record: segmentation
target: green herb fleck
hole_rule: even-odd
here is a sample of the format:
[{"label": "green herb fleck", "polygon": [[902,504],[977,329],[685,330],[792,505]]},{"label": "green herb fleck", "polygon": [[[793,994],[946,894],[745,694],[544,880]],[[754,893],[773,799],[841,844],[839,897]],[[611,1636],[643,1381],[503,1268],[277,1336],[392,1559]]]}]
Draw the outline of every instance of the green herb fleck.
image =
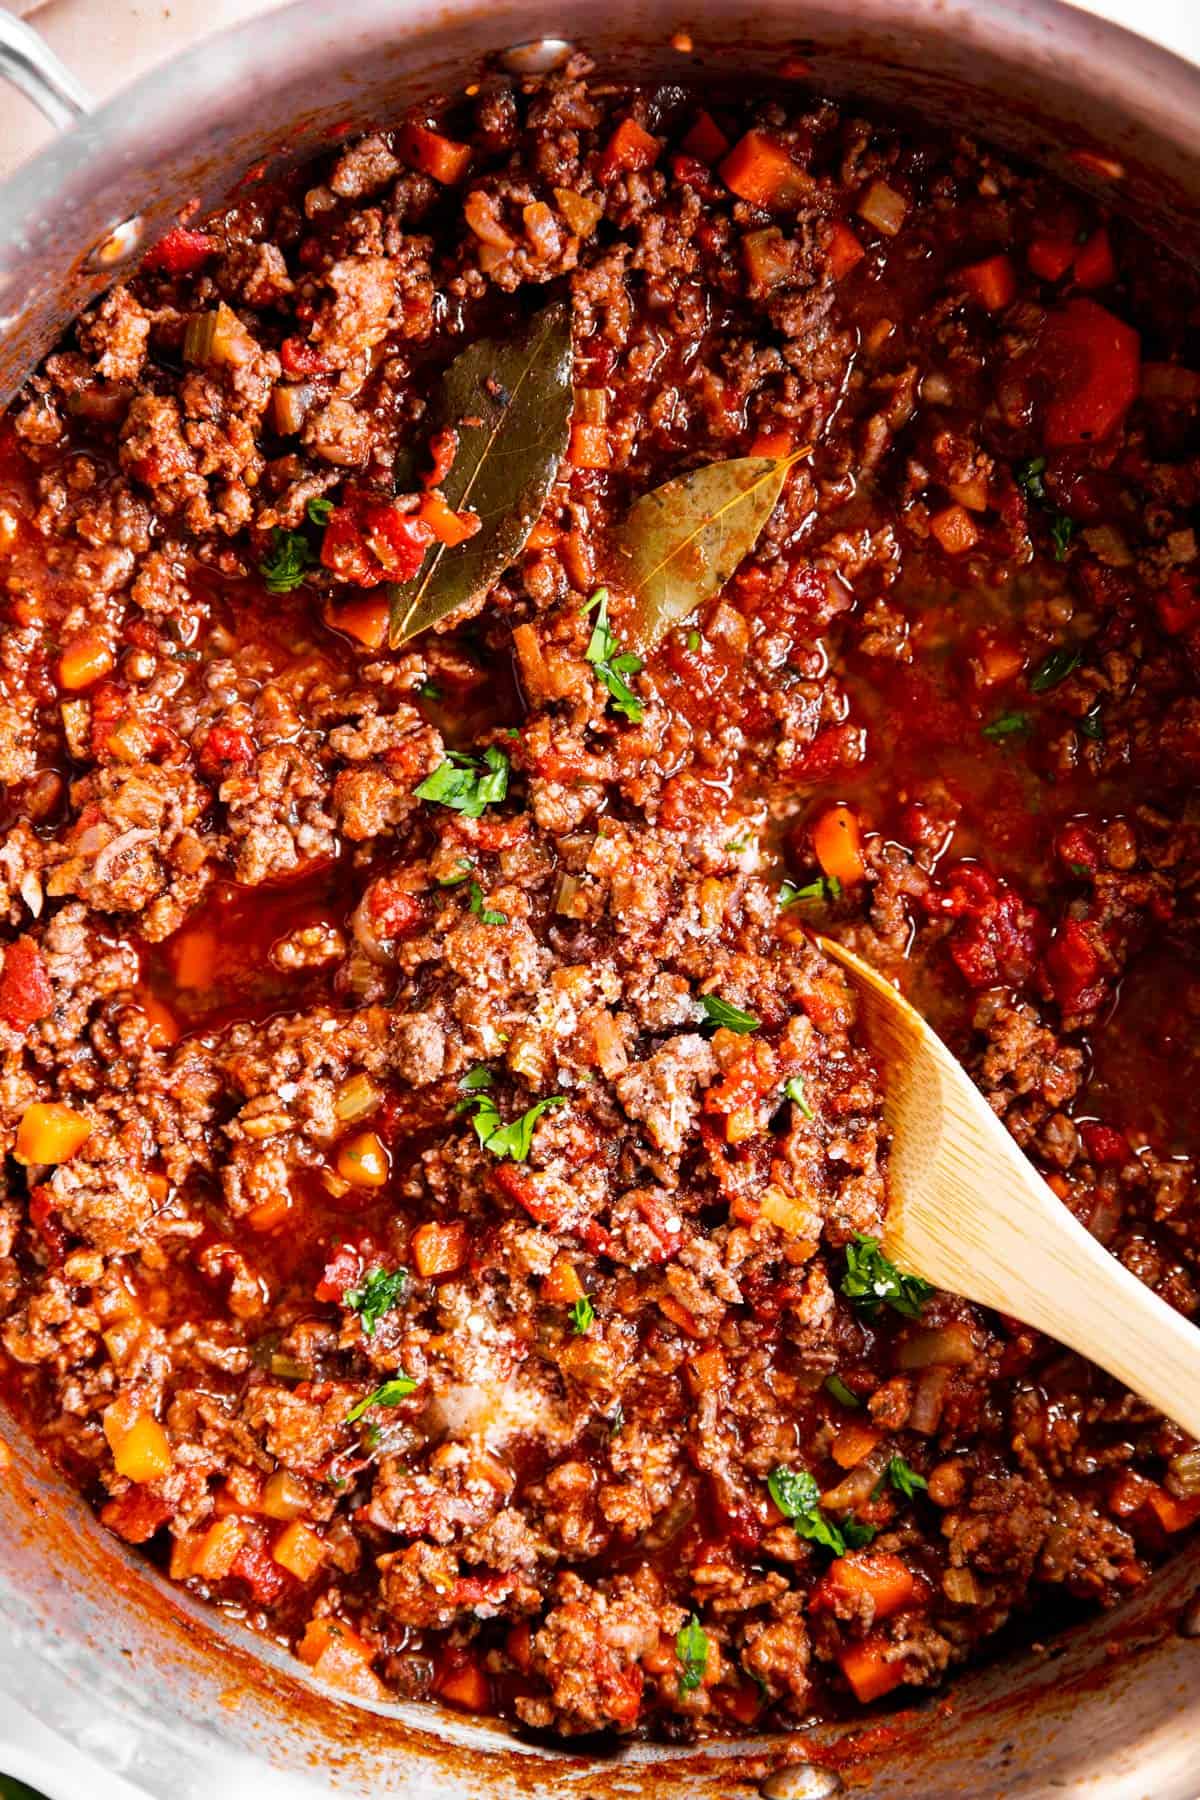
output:
[{"label": "green herb fleck", "polygon": [[570,1307],[568,1316],[575,1335],[585,1336],[589,1333],[595,1320],[595,1310],[590,1296],[584,1295]]},{"label": "green herb fleck", "polygon": [[704,993],[698,998],[709,1023],[716,1027],[723,1027],[739,1034],[747,1034],[757,1029],[761,1022],[757,1017],[738,1008],[714,993]]},{"label": "green herb fleck", "polygon": [[344,1294],[345,1304],[360,1315],[365,1334],[369,1337],[373,1335],[376,1325],[398,1302],[407,1280],[407,1270],[401,1266],[390,1272],[377,1266],[369,1272],[360,1286]]},{"label": "green herb fleck", "polygon": [[1070,870],[1078,879],[1088,879],[1092,872],[1087,865],[1076,862],[1072,862],[1068,864]]},{"label": "green herb fleck", "polygon": [[494,1077],[486,1065],[478,1064],[472,1066],[460,1080],[459,1087],[466,1093],[477,1093],[491,1088],[494,1084]]},{"label": "green herb fleck", "polygon": [[489,926],[505,925],[508,921],[506,912],[490,909],[484,907],[482,890],[478,881],[472,880],[469,889],[469,901],[470,911],[481,919],[482,923]]},{"label": "green herb fleck", "polygon": [[784,1095],[798,1107],[804,1118],[811,1121],[816,1116],[808,1102],[802,1080],[798,1077],[790,1077],[784,1085]]},{"label": "green herb fleck", "polygon": [[750,840],[743,838],[728,840],[724,846],[725,853],[739,854],[747,850],[750,846]]},{"label": "green herb fleck", "polygon": [[618,1400],[615,1404],[606,1422],[608,1427],[608,1433],[610,1437],[619,1434],[623,1428],[625,1421],[622,1403]]},{"label": "green herb fleck", "polygon": [[472,872],[473,866],[467,858],[459,858],[457,862],[457,872],[449,877],[439,878],[437,885],[441,887],[451,887],[459,885],[468,879]]},{"label": "green herb fleck", "polygon": [[933,1290],[931,1285],[918,1276],[903,1272],[883,1254],[878,1238],[856,1233],[853,1242],[846,1245],[846,1271],[841,1284],[841,1292],[851,1299],[867,1317],[874,1317],[884,1301],[903,1316],[919,1318],[924,1305]]},{"label": "green herb fleck", "polygon": [[1043,693],[1059,685],[1078,665],[1081,659],[1080,650],[1060,647],[1047,655],[1031,676],[1029,684],[1033,693]]},{"label": "green herb fleck", "polygon": [[1011,737],[1024,737],[1030,729],[1030,720],[1024,712],[1010,711],[1000,715],[990,723],[983,727],[982,735],[992,741],[999,742]]},{"label": "green herb fleck", "polygon": [[842,1404],[854,1408],[858,1408],[862,1404],[858,1398],[842,1379],[835,1373],[826,1378],[824,1385],[827,1391]]},{"label": "green herb fleck", "polygon": [[395,1406],[416,1390],[417,1382],[403,1374],[399,1374],[384,1383],[353,1407],[345,1417],[344,1424],[355,1423],[370,1409],[376,1406]]},{"label": "green herb fleck", "polygon": [[506,797],[509,777],[509,763],[504,751],[489,745],[482,758],[451,750],[443,762],[413,790],[415,797],[445,806],[470,818],[479,818],[487,806],[498,803]]},{"label": "green herb fleck", "polygon": [[272,530],[270,550],[258,566],[267,591],[275,595],[293,591],[303,583],[307,571],[315,560],[309,542],[303,534],[276,527]]},{"label": "green herb fleck", "polygon": [[700,1686],[707,1669],[709,1650],[708,1640],[697,1615],[693,1612],[676,1636],[675,1651],[680,1670],[678,1683],[681,1694],[693,1691]]},{"label": "green herb fleck", "polygon": [[846,1546],[844,1536],[835,1523],[827,1518],[820,1508],[820,1488],[809,1472],[779,1466],[768,1477],[768,1487],[771,1497],[778,1509],[791,1523],[799,1536],[828,1548],[836,1555],[844,1554]]},{"label": "green herb fleck", "polygon": [[700,649],[701,643],[701,635],[698,629],[692,628],[687,634],[687,647],[690,652],[695,653]]},{"label": "green herb fleck", "polygon": [[1014,468],[1014,478],[1028,501],[1041,505],[1046,505],[1048,497],[1043,478],[1046,467],[1046,458],[1042,456],[1029,459]]},{"label": "green herb fleck", "polygon": [[442,697],[442,690],[434,680],[424,680],[417,689],[418,696],[427,701],[439,701]]},{"label": "green herb fleck", "polygon": [[1103,724],[1101,703],[1098,699],[1078,723],[1078,729],[1081,735],[1093,741],[1103,742],[1105,737]]},{"label": "green herb fleck", "polygon": [[556,1095],[542,1099],[517,1118],[507,1123],[502,1120],[494,1099],[489,1094],[475,1091],[472,1099],[460,1101],[458,1111],[466,1110],[473,1105],[475,1110],[472,1122],[481,1145],[498,1158],[524,1163],[528,1157],[535,1125],[547,1110],[565,1104],[566,1096]]},{"label": "green herb fleck", "polygon": [[307,502],[306,513],[310,522],[319,529],[324,529],[328,524],[334,508],[333,502],[325,497],[314,497]]},{"label": "green herb fleck", "polygon": [[925,1478],[912,1468],[902,1456],[894,1455],[888,1462],[885,1472],[888,1481],[894,1490],[906,1498],[912,1499],[918,1491],[927,1489],[928,1484]]},{"label": "green herb fleck", "polygon": [[618,653],[618,642],[608,620],[608,593],[606,588],[599,588],[581,611],[586,615],[594,608],[598,609],[585,655],[588,662],[592,664],[598,678],[607,690],[614,709],[635,724],[642,722],[645,706],[633,692],[625,678],[639,673],[645,665],[640,657],[630,652]]},{"label": "green herb fleck", "polygon": [[1054,546],[1055,560],[1060,563],[1066,560],[1069,548],[1075,529],[1075,522],[1065,514],[1054,514],[1050,522],[1050,535]]},{"label": "green herb fleck", "polygon": [[852,1515],[848,1515],[842,1519],[839,1528],[847,1546],[856,1549],[863,1548],[869,1545],[877,1535],[877,1528],[859,1520]]},{"label": "green herb fleck", "polygon": [[843,891],[839,878],[820,875],[802,886],[785,879],[778,891],[778,903],[781,910],[786,910],[792,906],[815,904],[829,904],[839,899]]}]

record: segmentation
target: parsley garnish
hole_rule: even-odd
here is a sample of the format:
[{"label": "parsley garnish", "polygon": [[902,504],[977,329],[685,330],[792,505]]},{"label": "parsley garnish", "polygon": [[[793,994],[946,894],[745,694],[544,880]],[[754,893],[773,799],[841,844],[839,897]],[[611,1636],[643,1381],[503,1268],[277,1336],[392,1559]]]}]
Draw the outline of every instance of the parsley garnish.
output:
[{"label": "parsley garnish", "polygon": [[277,527],[272,529],[270,550],[258,566],[268,593],[277,594],[291,592],[302,584],[309,568],[315,560],[310,544],[304,534]]},{"label": "parsley garnish", "polygon": [[778,903],[781,911],[796,905],[823,903],[828,904],[841,898],[842,886],[839,878],[820,875],[804,885],[799,885],[789,880],[782,882],[778,892]]},{"label": "parsley garnish", "polygon": [[709,1023],[717,1027],[723,1027],[739,1034],[746,1034],[757,1029],[761,1022],[757,1017],[738,1008],[714,993],[705,993],[698,996]]},{"label": "parsley garnish", "polygon": [[472,879],[469,890],[469,901],[470,911],[479,917],[483,924],[491,926],[503,925],[507,923],[507,914],[502,911],[484,908],[481,885]]},{"label": "parsley garnish", "polygon": [[468,879],[472,872],[473,866],[467,858],[459,858],[457,865],[458,872],[448,877],[438,879],[437,885],[441,887],[451,887],[459,885]]},{"label": "parsley garnish", "polygon": [[403,1266],[389,1272],[377,1266],[369,1272],[360,1286],[344,1295],[346,1305],[359,1314],[366,1336],[371,1337],[379,1320],[397,1304],[407,1279],[407,1271]]},{"label": "parsley garnish", "polygon": [[577,1335],[587,1336],[595,1320],[595,1309],[590,1297],[585,1295],[571,1305],[568,1316],[573,1330]]},{"label": "parsley garnish", "polygon": [[1078,665],[1081,659],[1080,650],[1060,647],[1047,655],[1030,677],[1029,686],[1034,693],[1043,693],[1060,684]]},{"label": "parsley garnish", "polygon": [[871,1543],[877,1534],[877,1528],[859,1520],[852,1515],[849,1515],[842,1520],[839,1528],[847,1546],[856,1549],[865,1547]]},{"label": "parsley garnish", "polygon": [[680,1666],[679,1681],[679,1690],[681,1694],[693,1691],[700,1686],[707,1669],[709,1649],[708,1640],[697,1615],[693,1612],[675,1638],[675,1653]]},{"label": "parsley garnish", "polygon": [[802,1080],[798,1077],[790,1077],[784,1085],[784,1095],[798,1107],[804,1117],[811,1121],[816,1116],[808,1102]]},{"label": "parsley garnish", "polygon": [[481,757],[449,750],[445,760],[413,790],[415,797],[445,806],[470,818],[480,818],[486,806],[499,803],[506,797],[509,777],[509,762],[504,752],[495,746],[489,746]]},{"label": "parsley garnish", "polygon": [[820,1488],[809,1472],[779,1466],[768,1477],[768,1487],[771,1497],[778,1509],[791,1523],[799,1536],[824,1546],[840,1557],[845,1551],[846,1541],[840,1528],[822,1512],[820,1505]]},{"label": "parsley garnish", "polygon": [[1028,500],[1040,505],[1046,505],[1048,497],[1043,478],[1046,465],[1046,458],[1040,455],[1015,466],[1013,473],[1017,484]]},{"label": "parsley garnish", "polygon": [[1026,735],[1030,728],[1030,722],[1027,715],[1022,712],[1012,711],[1000,715],[982,729],[982,735],[992,741],[999,742],[1006,738]]},{"label": "parsley garnish", "polygon": [[902,1456],[894,1455],[888,1462],[885,1472],[888,1481],[894,1490],[906,1498],[912,1499],[918,1491],[927,1489],[928,1484],[925,1478],[910,1466]]},{"label": "parsley garnish", "polygon": [[1069,546],[1075,530],[1075,522],[1069,517],[1062,514],[1055,514],[1050,521],[1050,533],[1054,548],[1056,562],[1064,562],[1067,557]]},{"label": "parsley garnish", "polygon": [[547,1110],[565,1103],[566,1096],[556,1095],[542,1099],[515,1120],[504,1123],[494,1100],[489,1093],[474,1091],[470,1097],[459,1102],[458,1110],[463,1111],[475,1106],[472,1122],[481,1145],[498,1158],[521,1162],[528,1159],[535,1124]]},{"label": "parsley garnish", "polygon": [[491,1088],[494,1084],[494,1078],[490,1070],[483,1063],[472,1066],[462,1078],[458,1085],[465,1093],[476,1093]]},{"label": "parsley garnish", "polygon": [[342,1422],[349,1424],[356,1422],[373,1406],[394,1406],[415,1391],[418,1382],[402,1374],[398,1375],[386,1381],[369,1395],[352,1407]]},{"label": "parsley garnish", "polygon": [[933,1291],[932,1285],[918,1276],[902,1272],[882,1252],[878,1238],[856,1233],[854,1241],[845,1246],[847,1268],[841,1284],[841,1292],[851,1299],[867,1317],[875,1317],[883,1301],[906,1317],[919,1318],[925,1302]]},{"label": "parsley garnish", "polygon": [[698,629],[692,628],[687,634],[687,648],[689,652],[694,653],[700,649],[701,643],[701,635]]},{"label": "parsley garnish", "polygon": [[642,658],[631,652],[618,653],[618,641],[608,621],[608,591],[600,587],[581,610],[585,615],[594,608],[598,608],[594,625],[585,653],[587,661],[593,665],[598,678],[607,690],[614,710],[622,714],[633,723],[640,723],[644,715],[644,705],[629,686],[625,677],[638,674],[644,666]]},{"label": "parsley garnish", "polygon": [[334,509],[333,501],[324,497],[314,497],[307,502],[306,513],[309,521],[315,526],[323,530],[327,525]]},{"label": "parsley garnish", "polygon": [[1102,716],[1101,703],[1098,699],[1083,717],[1078,721],[1078,729],[1081,735],[1093,741],[1103,742],[1105,737]]},{"label": "parsley garnish", "polygon": [[619,1399],[615,1404],[612,1411],[607,1420],[608,1433],[610,1437],[618,1434],[623,1428],[625,1421],[622,1403]]},{"label": "parsley garnish", "polygon": [[442,691],[436,682],[432,680],[426,680],[419,685],[417,692],[419,697],[428,701],[436,701],[442,698]]},{"label": "parsley garnish", "polygon": [[826,1378],[824,1385],[827,1391],[842,1404],[857,1409],[861,1404],[860,1400],[840,1377],[835,1373]]}]

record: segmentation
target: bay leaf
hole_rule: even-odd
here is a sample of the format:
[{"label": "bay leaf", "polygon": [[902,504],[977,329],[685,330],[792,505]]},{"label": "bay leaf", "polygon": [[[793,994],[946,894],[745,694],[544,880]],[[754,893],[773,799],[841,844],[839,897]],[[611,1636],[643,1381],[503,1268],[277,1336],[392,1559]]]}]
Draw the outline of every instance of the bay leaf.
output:
[{"label": "bay leaf", "polygon": [[741,561],[752,551],[781,493],[789,469],[810,451],[805,449],[783,457],[742,457],[700,467],[672,480],[637,501],[614,536],[619,560],[613,571],[634,597],[634,606],[626,622],[625,633],[640,651],[652,650],[670,629],[719,592]]},{"label": "bay leaf", "polygon": [[511,341],[478,340],[449,365],[430,410],[430,428],[452,427],[458,433],[458,450],[440,489],[453,510],[473,509],[482,521],[478,533],[457,546],[432,545],[417,575],[404,584],[389,584],[391,647],[402,645],[490,587],[525,544],[541,512],[567,446],[573,401],[571,315],[566,301],[554,301],[530,321]]}]

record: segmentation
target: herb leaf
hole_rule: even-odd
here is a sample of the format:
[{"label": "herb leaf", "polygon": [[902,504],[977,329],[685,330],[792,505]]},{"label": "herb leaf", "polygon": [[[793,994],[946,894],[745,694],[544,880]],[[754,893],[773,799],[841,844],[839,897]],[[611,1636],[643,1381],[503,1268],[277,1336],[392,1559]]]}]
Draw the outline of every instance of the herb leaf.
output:
[{"label": "herb leaf", "polygon": [[486,806],[502,801],[507,793],[509,770],[508,757],[497,746],[489,746],[481,758],[452,750],[443,762],[412,791],[417,798],[443,805],[470,818],[480,818]]},{"label": "herb leaf", "polygon": [[307,518],[312,524],[320,529],[324,529],[327,525],[334,509],[334,502],[326,497],[313,497],[307,502],[306,509]]},{"label": "herb leaf", "polygon": [[277,526],[272,529],[270,550],[259,564],[259,570],[268,593],[277,594],[291,592],[302,584],[309,568],[315,560],[311,546],[303,533],[291,531]]},{"label": "herb leaf", "polygon": [[692,1613],[684,1625],[677,1634],[675,1642],[675,1655],[680,1666],[679,1681],[680,1694],[693,1691],[700,1686],[707,1669],[709,1650],[708,1639],[696,1614]]},{"label": "herb leaf", "polygon": [[482,889],[478,881],[472,880],[468,890],[470,911],[481,919],[483,924],[491,926],[507,924],[507,914],[503,911],[486,908],[483,903]]},{"label": "herb leaf", "polygon": [[394,1406],[414,1392],[418,1384],[414,1379],[402,1374],[398,1374],[385,1382],[350,1409],[343,1422],[349,1424],[356,1422],[370,1409],[376,1406]]},{"label": "herb leaf", "polygon": [[1029,685],[1032,692],[1043,693],[1060,684],[1078,665],[1082,656],[1078,649],[1070,649],[1064,646],[1049,653],[1030,677]]},{"label": "herb leaf", "polygon": [[719,592],[743,558],[752,551],[781,494],[789,470],[809,451],[803,450],[781,458],[743,457],[704,466],[668,482],[637,501],[616,534],[616,547],[624,561],[620,580],[635,596],[632,638],[640,649],[652,649],[670,629]]},{"label": "herb leaf", "polygon": [[820,1510],[820,1490],[816,1481],[807,1471],[778,1466],[768,1477],[768,1490],[777,1508],[791,1523],[799,1536],[828,1548],[836,1555],[844,1554],[846,1542],[838,1526]]},{"label": "herb leaf", "polygon": [[585,613],[598,606],[597,616],[585,654],[586,660],[594,666],[597,677],[608,691],[614,710],[621,713],[633,723],[640,723],[644,715],[644,705],[629,686],[625,677],[639,673],[644,666],[642,658],[631,652],[616,653],[618,644],[609,622],[607,610],[608,594],[606,588],[600,588],[583,609]]},{"label": "herb leaf", "polygon": [[859,1399],[841,1378],[836,1374],[832,1374],[826,1378],[823,1385],[828,1392],[843,1405],[854,1408],[860,1407],[861,1403]]},{"label": "herb leaf", "polygon": [[874,1318],[883,1302],[905,1316],[918,1319],[926,1301],[934,1290],[930,1284],[918,1276],[903,1272],[883,1254],[878,1238],[856,1233],[854,1240],[845,1247],[847,1269],[841,1284],[842,1293],[853,1300],[865,1316]]},{"label": "herb leaf", "polygon": [[815,1115],[807,1099],[803,1082],[799,1077],[790,1077],[784,1085],[784,1095],[797,1106],[803,1117],[810,1121],[814,1119]]},{"label": "herb leaf", "polygon": [[841,882],[836,876],[830,877],[819,875],[808,883],[800,885],[785,879],[778,890],[778,903],[781,910],[786,910],[793,906],[813,904],[827,904],[840,899],[842,892]]},{"label": "herb leaf", "polygon": [[1105,736],[1102,715],[1102,703],[1098,699],[1078,722],[1077,728],[1081,735],[1093,741],[1104,742]]},{"label": "herb leaf", "polygon": [[1055,554],[1055,561],[1060,563],[1066,560],[1069,548],[1075,529],[1075,522],[1069,516],[1055,513],[1050,520],[1050,532]]},{"label": "herb leaf", "polygon": [[747,1034],[757,1029],[761,1022],[755,1015],[740,1009],[714,993],[704,993],[699,996],[700,1003],[707,1017],[708,1022],[716,1027],[723,1027],[739,1034]]},{"label": "herb leaf", "polygon": [[1046,467],[1045,455],[1029,459],[1014,467],[1014,479],[1028,501],[1041,505],[1046,505],[1048,497],[1043,478]]},{"label": "herb leaf", "polygon": [[392,648],[404,643],[487,590],[525,544],[546,500],[566,448],[573,404],[571,314],[565,301],[555,301],[533,318],[522,332],[508,342],[477,339],[448,366],[430,410],[429,423],[434,430],[451,425],[458,433],[458,452],[440,487],[446,502],[453,511],[473,510],[481,520],[479,531],[457,546],[432,545],[419,572],[407,583],[389,585]]},{"label": "herb leaf", "polygon": [[990,723],[982,728],[982,735],[992,741],[999,742],[1010,737],[1024,737],[1030,729],[1030,722],[1028,716],[1021,712],[1013,711],[1001,714]]},{"label": "herb leaf", "polygon": [[587,1336],[595,1320],[595,1310],[590,1296],[584,1295],[570,1307],[568,1317],[576,1335]]},{"label": "herb leaf", "polygon": [[468,1070],[459,1083],[460,1088],[467,1093],[475,1093],[490,1089],[494,1084],[494,1078],[491,1071],[484,1064],[477,1064]]},{"label": "herb leaf", "polygon": [[927,1480],[911,1467],[902,1456],[894,1455],[888,1462],[885,1472],[888,1481],[894,1490],[906,1498],[913,1498],[918,1491],[927,1489],[928,1485]]},{"label": "herb leaf", "polygon": [[365,1335],[372,1336],[377,1324],[398,1302],[407,1280],[407,1268],[399,1267],[389,1272],[377,1266],[367,1274],[360,1286],[344,1295],[345,1304],[360,1315]]},{"label": "herb leaf", "polygon": [[467,1110],[473,1105],[475,1110],[472,1122],[481,1145],[498,1158],[521,1162],[528,1160],[535,1124],[547,1110],[565,1104],[566,1096],[556,1095],[542,1099],[513,1121],[504,1123],[494,1100],[489,1093],[475,1091],[470,1098],[459,1102],[458,1111]]}]

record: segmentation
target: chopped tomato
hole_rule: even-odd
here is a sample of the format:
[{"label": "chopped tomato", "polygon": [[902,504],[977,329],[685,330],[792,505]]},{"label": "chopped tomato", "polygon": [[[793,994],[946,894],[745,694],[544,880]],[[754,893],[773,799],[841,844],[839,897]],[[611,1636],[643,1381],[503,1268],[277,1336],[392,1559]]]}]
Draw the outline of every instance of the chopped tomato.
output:
[{"label": "chopped tomato", "polygon": [[196,762],[201,773],[210,781],[221,781],[234,770],[249,767],[254,761],[256,753],[253,742],[247,733],[240,728],[223,725],[213,725],[205,735],[196,752]]},{"label": "chopped tomato", "polygon": [[369,588],[385,581],[404,582],[415,576],[435,535],[429,524],[415,512],[375,498],[361,489],[346,489],[343,504],[334,508],[326,525],[321,546],[321,562],[345,580]]},{"label": "chopped tomato", "polygon": [[1036,238],[1030,242],[1026,253],[1028,265],[1032,272],[1042,280],[1057,281],[1067,272],[1073,261],[1076,247],[1070,239],[1050,238]]},{"label": "chopped tomato", "polygon": [[701,111],[682,141],[682,149],[689,156],[709,166],[718,162],[729,151],[730,141],[708,111]]},{"label": "chopped tomato", "polygon": [[958,279],[971,297],[988,311],[998,311],[1008,306],[1015,296],[1017,284],[1015,271],[1010,258],[1005,254],[1001,254],[964,267],[958,271]]},{"label": "chopped tomato", "polygon": [[289,336],[283,340],[279,350],[281,364],[285,374],[293,379],[300,379],[328,372],[329,365],[322,353],[306,340],[297,336]]},{"label": "chopped tomato", "polygon": [[1100,1166],[1121,1166],[1129,1160],[1131,1152],[1127,1140],[1121,1132],[1100,1123],[1084,1122],[1079,1128],[1085,1151],[1091,1161]]},{"label": "chopped tomato", "polygon": [[53,991],[45,961],[40,950],[33,940],[26,936],[17,939],[6,948],[0,975],[0,1018],[15,1031],[23,1032],[47,1014],[53,1005]]},{"label": "chopped tomato", "polygon": [[1108,232],[1102,226],[1076,252],[1073,261],[1074,278],[1079,287],[1089,290],[1111,285],[1116,279],[1117,271]]},{"label": "chopped tomato", "polygon": [[145,254],[141,267],[143,273],[163,273],[174,276],[193,273],[213,254],[216,247],[207,233],[176,226]]}]

